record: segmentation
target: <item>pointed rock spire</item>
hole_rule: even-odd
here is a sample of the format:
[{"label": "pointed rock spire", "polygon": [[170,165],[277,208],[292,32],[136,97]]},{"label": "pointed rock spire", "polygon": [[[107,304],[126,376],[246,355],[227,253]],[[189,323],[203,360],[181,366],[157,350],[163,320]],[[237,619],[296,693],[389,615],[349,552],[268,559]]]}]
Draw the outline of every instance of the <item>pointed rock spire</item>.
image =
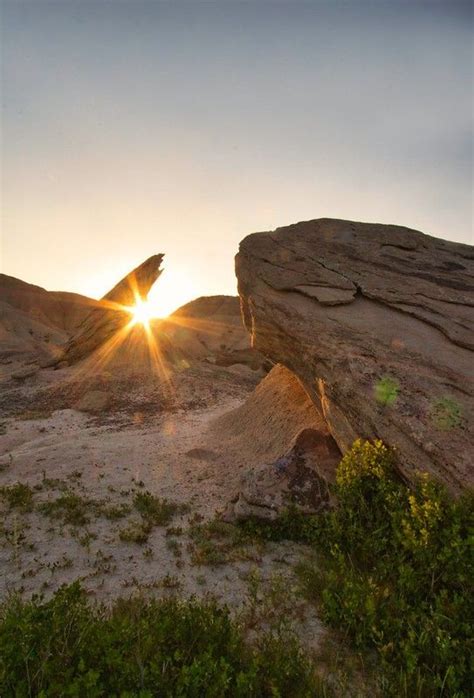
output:
[{"label": "pointed rock spire", "polygon": [[137,298],[145,301],[151,288],[162,272],[161,265],[165,254],[157,254],[149,258],[129,273],[100,300],[95,308],[88,314],[66,346],[63,354],[60,359],[60,363],[74,364],[90,355],[119,333],[130,321],[130,312],[126,309],[136,304]]}]

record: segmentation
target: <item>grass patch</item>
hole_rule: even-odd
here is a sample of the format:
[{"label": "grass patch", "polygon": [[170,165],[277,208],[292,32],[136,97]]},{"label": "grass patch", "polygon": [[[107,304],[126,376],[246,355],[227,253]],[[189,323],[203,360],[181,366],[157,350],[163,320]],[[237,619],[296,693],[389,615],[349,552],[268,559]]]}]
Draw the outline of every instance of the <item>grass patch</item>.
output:
[{"label": "grass patch", "polygon": [[472,690],[470,659],[474,654],[473,633],[472,581],[474,577],[472,542],[474,499],[471,493],[457,501],[450,499],[442,487],[423,475],[414,489],[409,489],[395,478],[390,451],[379,441],[373,443],[357,441],[339,464],[335,489],[339,505],[333,511],[310,518],[290,510],[273,525],[252,521],[245,524],[244,530],[270,539],[287,538],[313,544],[318,553],[317,566],[305,565],[298,570],[307,595],[317,603],[324,620],[329,624],[344,631],[357,651],[375,651],[380,659],[382,694],[389,696],[470,696]]},{"label": "grass patch", "polygon": [[[137,492],[134,497],[133,504],[135,509],[141,516],[141,520],[137,521],[132,521],[125,527],[119,531],[120,540],[140,544],[146,543],[151,532],[155,526],[166,526],[177,514],[182,513],[188,510],[187,505],[179,504],[163,498],[156,497],[146,490],[145,492]],[[121,511],[126,511],[122,506]]]},{"label": "grass patch", "polygon": [[177,504],[166,499],[157,497],[146,490],[146,492],[136,492],[133,503],[135,508],[150,525],[157,526],[164,526],[168,524],[176,514],[183,513],[188,510],[187,505]]},{"label": "grass patch", "polygon": [[90,521],[90,514],[94,512],[96,508],[96,502],[82,497],[73,493],[67,493],[54,500],[42,503],[38,506],[38,510],[44,515],[59,520],[64,524],[69,524],[73,526],[86,526]]},{"label": "grass patch", "polygon": [[204,523],[195,524],[189,529],[191,560],[194,565],[219,566],[238,559],[255,559],[255,550],[251,550],[249,546],[261,541],[261,536],[258,538],[245,530],[217,519]]},{"label": "grass patch", "polygon": [[109,520],[113,521],[118,520],[125,517],[130,513],[131,509],[128,505],[122,504],[120,505],[104,505],[101,510],[101,513]]},{"label": "grass patch", "polygon": [[17,509],[23,512],[28,512],[32,511],[34,507],[33,498],[34,493],[32,489],[29,485],[22,483],[17,483],[13,485],[0,487],[0,496],[8,505],[10,509]]},{"label": "grass patch", "polygon": [[55,489],[62,491],[67,491],[69,486],[68,482],[66,480],[62,480],[58,478],[48,478],[44,473],[42,479],[41,484],[36,486],[38,489],[42,489],[42,488],[54,490]]},{"label": "grass patch", "polygon": [[133,521],[119,531],[119,537],[122,542],[132,542],[140,545],[146,543],[153,528],[151,524],[144,520],[140,521]]},{"label": "grass patch", "polygon": [[211,601],[181,601],[175,598],[146,601],[142,598],[120,599],[110,608],[90,604],[84,591],[76,584],[61,588],[48,603],[37,597],[26,603],[14,596],[0,608],[0,694],[22,696],[34,695],[117,696],[179,696],[193,698],[256,697],[315,698],[326,695],[311,666],[293,637],[267,633],[251,645],[246,641],[241,626],[231,619],[228,611]]}]

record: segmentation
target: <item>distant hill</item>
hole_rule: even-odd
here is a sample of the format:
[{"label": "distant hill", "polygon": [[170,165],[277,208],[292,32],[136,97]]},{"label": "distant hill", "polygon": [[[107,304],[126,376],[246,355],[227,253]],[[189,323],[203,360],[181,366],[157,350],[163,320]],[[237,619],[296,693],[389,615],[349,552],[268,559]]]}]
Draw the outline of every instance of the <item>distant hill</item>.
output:
[{"label": "distant hill", "polygon": [[20,310],[33,319],[51,327],[69,332],[73,332],[91,309],[98,302],[93,299],[79,294],[56,291],[48,291],[43,288],[4,274],[0,274],[0,297],[3,302]]},{"label": "distant hill", "polygon": [[[51,291],[4,274],[0,274],[0,363],[47,361],[52,358],[59,358],[65,345],[76,332],[91,310],[98,305],[98,301],[78,294],[56,291]],[[224,366],[242,363],[258,369],[262,364],[263,358],[250,348],[249,336],[242,323],[238,296],[203,296],[187,303],[175,311],[169,318],[152,321],[152,327],[157,339],[161,338],[171,352],[198,361],[202,360]],[[137,352],[138,348],[132,341],[128,351]],[[128,342],[120,353],[125,355]]]},{"label": "distant hill", "polygon": [[73,293],[48,291],[43,288],[4,274],[0,274],[0,361],[4,363],[13,360],[41,359],[55,356],[63,345],[96,303],[93,299]]},{"label": "distant hill", "polygon": [[171,318],[183,316],[198,318],[217,316],[231,316],[240,318],[240,300],[238,296],[220,295],[214,296],[203,296],[193,300],[182,306],[172,313]]},{"label": "distant hill", "polygon": [[201,297],[190,302],[181,307],[161,323],[161,331],[165,333],[173,346],[180,348],[185,355],[207,360],[222,366],[230,366],[236,364],[245,364],[255,369],[259,368],[266,362],[261,354],[251,348],[249,335],[242,322],[239,296],[217,296]]}]

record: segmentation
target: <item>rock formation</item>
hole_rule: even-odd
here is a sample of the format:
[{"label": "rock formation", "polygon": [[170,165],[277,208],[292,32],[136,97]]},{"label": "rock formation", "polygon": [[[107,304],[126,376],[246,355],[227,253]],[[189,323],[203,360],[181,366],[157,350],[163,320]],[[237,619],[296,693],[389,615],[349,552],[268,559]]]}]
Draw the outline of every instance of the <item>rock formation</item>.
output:
[{"label": "rock formation", "polygon": [[410,482],[418,470],[428,471],[456,493],[473,482],[473,439],[474,251],[470,246],[445,241],[399,226],[358,223],[340,220],[320,219],[248,236],[242,242],[235,262],[243,319],[252,339],[252,346],[273,361],[283,364],[299,378],[343,453],[357,437],[379,438],[396,449],[399,472]]},{"label": "rock formation", "polygon": [[[74,293],[52,292],[4,274],[0,274],[0,366],[6,366],[4,370],[0,369],[0,373],[14,371],[19,363],[30,362],[49,362],[59,355],[68,339],[69,333],[74,332],[97,301]],[[22,369],[18,369],[21,375],[26,372]]]},{"label": "rock formation", "polygon": [[243,472],[243,476],[222,516],[229,521],[252,516],[263,519],[273,519],[290,504],[295,504],[307,513],[313,513],[326,507],[330,500],[328,485],[333,479],[335,469],[341,458],[341,454],[326,425],[325,421],[308,396],[297,377],[282,365],[276,365],[243,404],[216,420],[212,429],[225,451]]},{"label": "rock formation", "polygon": [[91,355],[96,350],[115,337],[130,323],[131,316],[127,308],[135,305],[137,300],[146,300],[149,291],[161,273],[161,265],[164,255],[158,254],[152,256],[128,274],[110,291],[100,300],[98,307],[93,308],[81,324],[76,332],[68,343],[60,360],[66,364],[71,365]]},{"label": "rock formation", "polygon": [[68,332],[74,332],[92,308],[97,304],[95,300],[79,294],[56,291],[48,291],[43,288],[4,274],[0,274],[0,295],[2,303],[26,315],[32,320],[52,329]]}]

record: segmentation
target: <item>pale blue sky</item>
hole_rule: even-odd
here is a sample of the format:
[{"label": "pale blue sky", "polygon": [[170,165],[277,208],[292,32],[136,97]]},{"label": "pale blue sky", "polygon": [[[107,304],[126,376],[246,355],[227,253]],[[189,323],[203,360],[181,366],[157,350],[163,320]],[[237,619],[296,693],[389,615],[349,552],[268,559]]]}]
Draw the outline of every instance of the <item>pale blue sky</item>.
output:
[{"label": "pale blue sky", "polygon": [[448,239],[472,243],[472,11],[470,2],[363,1],[219,2],[64,1],[52,2],[2,2],[2,271],[45,287],[101,295],[122,275],[152,253],[165,252],[168,283],[162,290],[175,295],[177,304],[198,294],[235,293],[233,259],[240,239],[251,232],[323,216],[402,224]]}]

